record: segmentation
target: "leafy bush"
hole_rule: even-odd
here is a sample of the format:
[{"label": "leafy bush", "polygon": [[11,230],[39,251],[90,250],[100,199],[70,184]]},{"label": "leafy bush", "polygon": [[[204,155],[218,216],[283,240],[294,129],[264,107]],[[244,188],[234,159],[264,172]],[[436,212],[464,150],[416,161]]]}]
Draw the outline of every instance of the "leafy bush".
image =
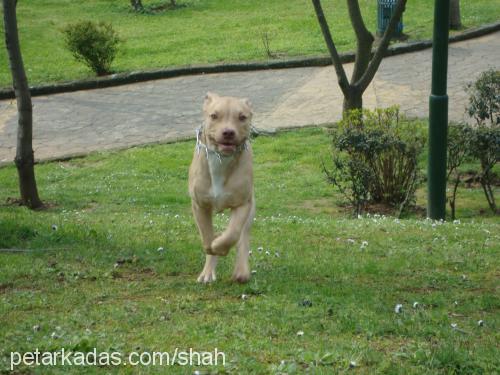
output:
[{"label": "leafy bush", "polygon": [[386,204],[400,209],[400,212],[413,201],[418,180],[418,157],[423,149],[426,140],[420,129],[416,129],[413,124],[400,117],[398,109],[394,107],[372,111],[365,110],[361,112],[357,110],[349,112],[339,124],[338,129],[333,132],[333,144],[332,155],[333,169],[328,169],[324,164],[323,169],[329,182],[333,184],[355,207],[356,213],[360,213],[367,202]]},{"label": "leafy bush", "polygon": [[115,57],[117,52],[118,46],[121,41],[117,34],[110,23],[101,22],[97,23],[90,21],[84,21],[67,25],[63,30],[65,37],[65,42],[67,47],[78,61],[81,61],[91,68],[97,75],[104,75],[111,72],[111,64]]},{"label": "leafy bush", "polygon": [[461,174],[459,168],[466,160],[470,158],[470,150],[472,143],[473,128],[466,124],[451,124],[448,128],[447,168],[447,180],[453,184],[451,194],[448,198],[451,210],[451,219],[455,221],[456,215],[456,196],[458,187],[461,181]]},{"label": "leafy bush", "polygon": [[465,124],[449,126],[448,143],[448,183],[453,182],[453,188],[449,200],[452,219],[455,219],[455,202],[457,189],[460,182],[459,166],[466,160],[477,161],[480,165],[480,170],[476,174],[476,179],[480,182],[489,206],[494,213],[498,212],[495,201],[494,188],[496,176],[493,170],[500,158],[500,71],[489,70],[482,73],[476,81],[467,85],[467,89],[470,94],[467,113],[477,121],[475,126]]},{"label": "leafy bush", "polygon": [[490,125],[500,125],[500,71],[496,71],[492,69],[482,73],[476,81],[467,85],[467,90],[470,94],[469,101],[469,105],[467,109],[469,116],[474,118],[479,125],[485,124],[486,120],[489,120]]},{"label": "leafy bush", "polygon": [[495,175],[493,171],[494,166],[500,161],[500,125],[490,127],[480,126],[474,129],[472,140],[471,155],[479,161],[481,166],[481,170],[478,176],[486,198],[489,205],[493,213],[498,213],[497,209],[494,194]]}]

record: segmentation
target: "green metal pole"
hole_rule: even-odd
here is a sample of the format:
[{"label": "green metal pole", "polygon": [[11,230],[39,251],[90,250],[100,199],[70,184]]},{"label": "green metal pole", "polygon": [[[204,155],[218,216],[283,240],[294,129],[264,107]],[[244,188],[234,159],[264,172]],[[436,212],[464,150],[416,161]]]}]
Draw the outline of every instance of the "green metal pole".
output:
[{"label": "green metal pole", "polygon": [[448,110],[447,81],[448,45],[449,15],[449,8],[450,0],[435,0],[434,28],[433,41],[432,70],[432,84],[431,93],[429,101],[429,145],[428,168],[428,199],[427,216],[432,219],[445,219],[446,207],[446,167],[447,145]]}]

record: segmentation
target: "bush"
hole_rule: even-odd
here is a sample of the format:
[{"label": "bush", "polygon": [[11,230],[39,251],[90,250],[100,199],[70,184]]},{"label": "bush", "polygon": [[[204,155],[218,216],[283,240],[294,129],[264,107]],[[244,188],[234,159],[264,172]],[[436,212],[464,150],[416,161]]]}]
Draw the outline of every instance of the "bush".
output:
[{"label": "bush", "polygon": [[117,52],[118,45],[121,41],[111,24],[103,22],[97,23],[90,21],[83,21],[78,23],[67,25],[63,30],[66,45],[76,59],[83,62],[95,72],[99,76],[111,73],[111,64],[115,57]]},{"label": "bush", "polygon": [[415,128],[414,124],[402,119],[397,108],[389,108],[372,111],[352,111],[340,122],[337,130],[333,132],[332,157],[333,169],[328,169],[324,164],[323,169],[329,182],[333,184],[349,201],[353,203],[357,214],[361,212],[367,202],[380,203],[399,208],[400,212],[413,201],[418,181],[418,157],[422,151],[425,143],[425,138],[421,130]]},{"label": "bush", "polygon": [[494,193],[494,187],[497,175],[492,171],[500,159],[500,71],[489,70],[481,73],[477,81],[467,84],[467,90],[470,94],[467,112],[476,122],[475,126],[463,124],[449,126],[448,143],[448,182],[453,184],[452,194],[449,198],[452,219],[455,219],[455,202],[457,189],[460,182],[460,174],[458,167],[466,160],[477,161],[480,165],[480,170],[476,172],[476,179],[480,182],[489,206],[494,213],[498,213]]},{"label": "bush", "polygon": [[495,200],[494,193],[495,174],[493,173],[493,169],[500,159],[500,125],[490,127],[482,126],[475,128],[472,137],[471,155],[479,161],[481,166],[481,170],[478,176],[486,198],[490,208],[494,214],[498,212]]},{"label": "bush", "polygon": [[470,94],[469,101],[469,105],[467,109],[469,116],[474,118],[479,125],[485,124],[486,120],[489,120],[489,126],[500,125],[500,71],[496,71],[491,69],[482,73],[476,81],[467,85],[467,90]]},{"label": "bush", "polygon": [[456,215],[456,196],[458,187],[461,181],[461,174],[459,168],[464,162],[470,158],[472,142],[473,128],[466,124],[451,124],[448,128],[447,166],[447,178],[448,182],[454,184],[448,199],[451,211],[451,219],[455,221]]}]

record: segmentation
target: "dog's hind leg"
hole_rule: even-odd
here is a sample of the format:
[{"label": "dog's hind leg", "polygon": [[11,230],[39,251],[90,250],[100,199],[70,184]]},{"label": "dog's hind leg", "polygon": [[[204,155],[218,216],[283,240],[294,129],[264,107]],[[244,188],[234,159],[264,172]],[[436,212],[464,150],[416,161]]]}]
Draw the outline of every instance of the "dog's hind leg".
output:
[{"label": "dog's hind leg", "polygon": [[218,257],[213,255],[206,255],[206,258],[205,265],[202,271],[197,280],[198,282],[203,283],[208,283],[212,282],[216,280],[216,276],[215,271],[218,259]]},{"label": "dog's hind leg", "polygon": [[252,199],[252,206],[247,220],[241,233],[240,239],[237,244],[237,254],[236,259],[235,266],[232,277],[233,281],[241,283],[247,282],[250,278],[249,256],[250,244],[250,230],[254,219],[255,213],[255,206],[254,199]]}]

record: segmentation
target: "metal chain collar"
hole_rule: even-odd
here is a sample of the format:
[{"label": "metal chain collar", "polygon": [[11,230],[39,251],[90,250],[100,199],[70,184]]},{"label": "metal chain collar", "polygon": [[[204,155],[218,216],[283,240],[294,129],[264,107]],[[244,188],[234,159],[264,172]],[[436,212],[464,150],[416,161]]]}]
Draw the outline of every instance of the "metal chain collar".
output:
[{"label": "metal chain collar", "polygon": [[207,145],[201,142],[201,135],[203,131],[204,126],[202,123],[196,130],[196,142],[195,149],[198,155],[201,149],[204,149],[208,161],[209,154],[215,154],[222,165],[222,158],[232,158],[238,153],[248,149],[247,139],[242,143],[236,147],[235,151],[229,155],[222,154],[215,150],[210,149]]}]

